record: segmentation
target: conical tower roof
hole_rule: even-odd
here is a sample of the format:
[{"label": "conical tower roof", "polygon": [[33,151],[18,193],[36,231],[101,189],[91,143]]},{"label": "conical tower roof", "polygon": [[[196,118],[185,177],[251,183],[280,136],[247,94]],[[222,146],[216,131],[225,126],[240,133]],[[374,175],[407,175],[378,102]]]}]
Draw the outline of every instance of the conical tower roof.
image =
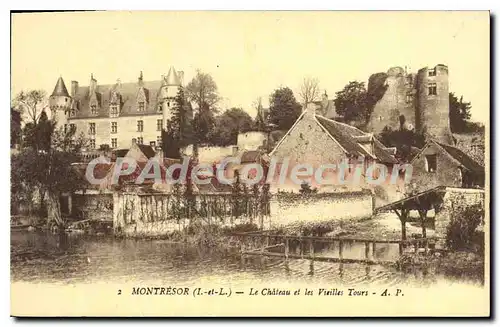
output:
[{"label": "conical tower roof", "polygon": [[66,87],[62,77],[58,77],[60,78],[58,79],[55,87],[53,92],[51,96],[64,96],[69,97],[69,94]]},{"label": "conical tower roof", "polygon": [[171,66],[166,79],[166,85],[171,86],[179,86],[181,85],[180,80],[176,71],[173,66]]}]

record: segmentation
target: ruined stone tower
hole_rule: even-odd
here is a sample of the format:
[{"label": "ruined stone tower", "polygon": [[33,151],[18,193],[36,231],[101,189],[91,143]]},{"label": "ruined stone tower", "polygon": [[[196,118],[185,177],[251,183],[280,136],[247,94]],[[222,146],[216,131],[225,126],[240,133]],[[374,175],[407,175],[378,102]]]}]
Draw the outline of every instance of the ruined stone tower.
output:
[{"label": "ruined stone tower", "polygon": [[62,77],[58,78],[56,85],[49,99],[49,107],[51,111],[51,119],[57,121],[57,126],[63,126],[67,123],[67,119],[68,113],[71,107],[72,101],[70,96],[68,92]]},{"label": "ruined stone tower", "polygon": [[453,144],[449,120],[449,105],[448,72],[447,66],[439,64],[433,68],[426,67],[419,70],[417,74],[408,73],[405,68],[397,67],[389,68],[385,82],[386,89],[380,100],[374,105],[368,126],[368,131],[379,134],[386,126],[394,130],[404,128],[418,132],[444,143]]},{"label": "ruined stone tower", "polygon": [[440,64],[432,68],[423,68],[418,71],[417,78],[417,86],[418,94],[416,110],[416,125],[417,131],[429,137],[433,138],[443,143],[452,144],[452,138],[449,120],[449,93],[448,70],[447,66]]}]

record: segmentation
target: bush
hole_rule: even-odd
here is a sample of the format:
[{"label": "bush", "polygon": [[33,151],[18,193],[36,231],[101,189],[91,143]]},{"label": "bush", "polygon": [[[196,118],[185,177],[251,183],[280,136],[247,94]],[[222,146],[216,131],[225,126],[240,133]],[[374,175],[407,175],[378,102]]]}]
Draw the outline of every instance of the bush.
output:
[{"label": "bush", "polygon": [[451,220],[447,230],[446,243],[449,248],[453,250],[459,250],[470,249],[476,229],[482,221],[484,214],[484,209],[479,203],[468,207],[462,207],[452,213]]}]

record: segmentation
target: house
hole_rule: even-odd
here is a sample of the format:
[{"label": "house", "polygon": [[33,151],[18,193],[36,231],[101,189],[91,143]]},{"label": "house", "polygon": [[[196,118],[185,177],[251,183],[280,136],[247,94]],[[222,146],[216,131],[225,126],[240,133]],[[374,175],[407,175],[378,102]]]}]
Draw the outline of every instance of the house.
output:
[{"label": "house", "polygon": [[434,140],[430,140],[413,159],[411,163],[413,169],[410,190],[421,192],[439,186],[471,188],[480,188],[484,187],[485,179],[485,172],[484,168],[461,150],[455,147],[438,142]]},{"label": "house", "polygon": [[[394,149],[386,147],[371,134],[362,131],[355,127],[329,119],[317,114],[316,104],[310,103],[294,124],[283,137],[269,155],[271,160],[277,161],[281,167],[275,170],[280,172],[287,158],[289,170],[297,164],[307,164],[315,168],[326,165],[337,164],[347,161],[351,164],[363,165],[363,173],[373,163],[383,164],[391,173],[393,166],[396,162]],[[324,183],[317,183],[316,177],[310,184],[315,184],[320,187],[327,185],[336,185],[339,179],[337,172],[324,170],[322,175]],[[343,173],[348,177],[354,173],[354,169]]]}]

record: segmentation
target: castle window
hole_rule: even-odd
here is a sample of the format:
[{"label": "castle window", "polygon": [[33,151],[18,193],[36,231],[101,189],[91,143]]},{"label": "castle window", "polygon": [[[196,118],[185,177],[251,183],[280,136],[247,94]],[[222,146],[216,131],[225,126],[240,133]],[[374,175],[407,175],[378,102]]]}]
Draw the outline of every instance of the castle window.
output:
[{"label": "castle window", "polygon": [[160,134],[158,137],[157,135],[157,144],[160,145],[162,144],[162,138]]},{"label": "castle window", "polygon": [[163,126],[163,121],[162,119],[158,119],[157,122],[157,131],[161,131]]},{"label": "castle window", "polygon": [[138,137],[137,140],[137,144],[143,144],[143,137]]},{"label": "castle window", "polygon": [[95,123],[89,123],[89,134],[91,135],[95,135],[96,133],[96,128]]},{"label": "castle window", "polygon": [[111,141],[111,147],[113,148],[117,148],[117,138],[112,138]]},{"label": "castle window", "polygon": [[436,70],[434,69],[428,71],[428,76],[433,77],[431,76],[436,76]]},{"label": "castle window", "polygon": [[162,105],[160,104],[159,103],[157,111],[160,113],[162,113]]},{"label": "castle window", "polygon": [[431,154],[433,155],[426,155],[425,158],[425,163],[426,171],[429,172],[435,172],[437,169],[437,155],[435,154]]},{"label": "castle window", "polygon": [[138,111],[144,111],[145,109],[145,103],[143,102],[139,102],[138,105]]},{"label": "castle window", "polygon": [[89,145],[90,149],[94,149],[96,148],[96,144],[95,139],[90,139],[89,141]]},{"label": "castle window", "polygon": [[68,133],[68,124],[64,124],[64,132],[65,134]]},{"label": "castle window", "polygon": [[113,117],[117,117],[118,115],[118,105],[114,104],[110,106],[110,116]]},{"label": "castle window", "polygon": [[97,113],[97,106],[96,104],[92,104],[91,107],[91,114],[93,115],[97,115],[98,111]]},{"label": "castle window", "polygon": [[413,97],[411,93],[407,93],[406,96],[406,103],[411,103],[413,99]]},{"label": "castle window", "polygon": [[428,86],[428,95],[437,95],[437,88],[436,83],[429,83]]},{"label": "castle window", "polygon": [[72,132],[76,131],[76,127],[75,124],[71,123],[73,124],[70,124],[70,132]]},{"label": "castle window", "polygon": [[111,125],[111,133],[115,134],[116,132],[117,134],[117,122],[112,122]]},{"label": "castle window", "polygon": [[143,122],[142,120],[138,120],[137,123],[137,131],[139,132],[143,132]]}]

